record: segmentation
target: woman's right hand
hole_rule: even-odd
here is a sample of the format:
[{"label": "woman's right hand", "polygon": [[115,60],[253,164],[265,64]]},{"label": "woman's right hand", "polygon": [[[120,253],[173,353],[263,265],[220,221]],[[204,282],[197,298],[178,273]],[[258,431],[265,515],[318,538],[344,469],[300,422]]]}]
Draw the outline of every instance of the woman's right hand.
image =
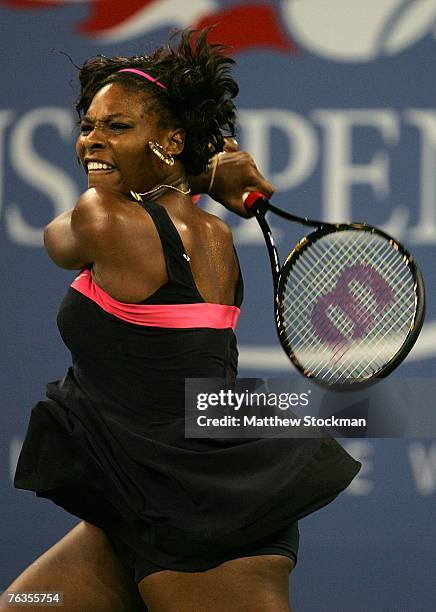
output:
[{"label": "woman's right hand", "polygon": [[254,160],[250,154],[244,151],[239,151],[237,141],[232,138],[225,138],[224,152],[217,154],[215,174],[212,185],[208,193],[214,199],[233,212],[245,218],[252,217],[253,213],[246,211],[243,200],[243,194],[250,191],[258,191],[269,197],[274,193],[274,186],[261,175]]}]

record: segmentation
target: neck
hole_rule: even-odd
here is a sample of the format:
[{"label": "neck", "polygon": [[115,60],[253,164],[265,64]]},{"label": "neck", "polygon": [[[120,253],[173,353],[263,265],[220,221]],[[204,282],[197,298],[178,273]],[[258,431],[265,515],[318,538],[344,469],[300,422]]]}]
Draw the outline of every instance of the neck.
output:
[{"label": "neck", "polygon": [[140,192],[135,195],[135,192],[131,192],[132,196],[137,200],[136,195],[140,197],[144,201],[154,201],[158,199],[162,200],[163,197],[171,195],[172,197],[176,196],[181,196],[188,197],[190,193],[190,190],[185,176],[175,178],[169,177],[168,179],[164,180],[145,192]]}]

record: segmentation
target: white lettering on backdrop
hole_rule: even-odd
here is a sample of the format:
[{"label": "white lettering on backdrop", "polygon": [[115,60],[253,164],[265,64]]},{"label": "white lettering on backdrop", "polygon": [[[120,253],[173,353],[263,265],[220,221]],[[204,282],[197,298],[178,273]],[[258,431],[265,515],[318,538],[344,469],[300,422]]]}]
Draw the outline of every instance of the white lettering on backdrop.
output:
[{"label": "white lettering on backdrop", "polygon": [[[419,216],[416,226],[411,227],[410,209],[403,204],[397,204],[382,227],[400,239],[418,245],[436,244],[436,113],[430,109],[411,109],[401,112],[391,109],[314,109],[309,117],[281,109],[240,110],[240,123],[243,135],[242,147],[250,151],[264,174],[276,185],[278,193],[299,187],[312,177],[320,164],[322,185],[320,206],[322,210],[320,216],[330,220],[352,220],[352,186],[366,184],[373,191],[375,204],[382,204],[391,191],[390,178],[391,171],[390,148],[400,146],[402,124],[416,129],[420,148],[419,175],[416,179],[417,191],[413,204],[418,205]],[[54,209],[53,217],[73,207],[80,190],[67,172],[40,156],[34,148],[35,131],[45,127],[54,128],[64,143],[73,145],[73,115],[67,109],[56,107],[40,107],[31,110],[13,122],[14,114],[9,110],[0,111],[0,211],[4,201],[4,215],[7,232],[11,240],[25,246],[42,246],[42,228],[33,226],[24,218],[18,203],[7,201],[3,179],[5,163],[6,129],[12,123],[9,141],[10,163],[17,177],[47,197]],[[384,146],[376,148],[370,161],[364,164],[353,163],[353,152],[358,137],[355,133],[357,128],[379,131]],[[277,130],[288,143],[289,154],[277,171],[271,165],[272,135]],[[240,243],[260,243],[262,239],[256,224],[241,221],[235,232]],[[220,210],[223,217],[229,214],[221,207],[208,202],[207,209]]]},{"label": "white lettering on backdrop", "polygon": [[[78,197],[79,192],[74,182],[67,172],[44,159],[37,153],[33,146],[33,142],[35,131],[43,126],[54,127],[64,142],[70,142],[74,125],[72,114],[66,109],[54,107],[43,107],[34,109],[27,113],[15,124],[11,134],[10,143],[10,158],[11,164],[17,176],[40,192],[46,195],[52,204],[54,211],[53,218],[73,206]],[[43,242],[43,227],[35,227],[29,224],[22,214],[19,205],[14,202],[9,202],[5,209],[5,218],[7,233],[14,242],[27,246],[41,246]]]}]

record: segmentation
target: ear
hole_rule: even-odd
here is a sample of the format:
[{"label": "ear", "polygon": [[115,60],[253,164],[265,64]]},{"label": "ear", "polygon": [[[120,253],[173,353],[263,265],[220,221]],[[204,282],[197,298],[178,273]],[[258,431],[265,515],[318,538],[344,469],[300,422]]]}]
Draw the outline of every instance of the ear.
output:
[{"label": "ear", "polygon": [[172,155],[176,156],[181,154],[184,148],[185,138],[185,131],[181,127],[170,132],[167,137],[167,144],[165,148],[167,152],[172,154]]}]

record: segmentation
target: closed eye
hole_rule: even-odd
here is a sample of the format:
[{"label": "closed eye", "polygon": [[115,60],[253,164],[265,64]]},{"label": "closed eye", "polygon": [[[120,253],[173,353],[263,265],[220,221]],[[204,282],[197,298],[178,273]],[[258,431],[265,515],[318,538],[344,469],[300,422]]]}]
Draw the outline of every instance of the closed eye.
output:
[{"label": "closed eye", "polygon": [[111,122],[110,127],[112,130],[121,130],[129,128],[129,126],[125,124],[119,123],[112,123]]},{"label": "closed eye", "polygon": [[90,131],[93,129],[91,125],[87,124],[80,124],[79,129],[80,127],[80,132],[85,133]]},{"label": "closed eye", "polygon": [[[108,126],[111,131],[119,131],[124,130],[129,128],[130,126],[121,123],[117,123],[113,122],[115,123],[110,123],[106,128],[106,130]],[[91,124],[85,123],[81,123],[79,127],[80,127],[80,132],[85,134],[91,132],[94,128],[95,127]],[[104,125],[103,127],[102,125],[103,129],[105,129]]]}]

